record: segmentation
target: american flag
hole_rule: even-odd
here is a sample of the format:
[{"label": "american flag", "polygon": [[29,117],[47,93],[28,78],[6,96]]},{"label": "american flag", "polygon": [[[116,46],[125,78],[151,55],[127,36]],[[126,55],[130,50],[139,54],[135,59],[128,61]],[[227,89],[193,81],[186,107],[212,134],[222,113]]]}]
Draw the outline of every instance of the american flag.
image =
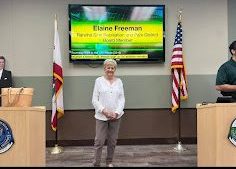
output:
[{"label": "american flag", "polygon": [[185,101],[188,97],[187,84],[187,80],[185,74],[185,68],[183,58],[182,38],[182,27],[181,22],[178,22],[175,39],[173,51],[172,55],[171,62],[172,80],[173,78],[172,87],[172,112],[176,112],[176,111],[179,107],[180,99]]},{"label": "american flag", "polygon": [[63,72],[61,58],[60,44],[59,40],[59,36],[57,26],[57,21],[55,18],[55,24],[54,41],[53,60],[53,89],[52,104],[52,108],[51,125],[53,130],[56,131],[57,129],[57,119],[63,116],[64,114],[63,95]]}]

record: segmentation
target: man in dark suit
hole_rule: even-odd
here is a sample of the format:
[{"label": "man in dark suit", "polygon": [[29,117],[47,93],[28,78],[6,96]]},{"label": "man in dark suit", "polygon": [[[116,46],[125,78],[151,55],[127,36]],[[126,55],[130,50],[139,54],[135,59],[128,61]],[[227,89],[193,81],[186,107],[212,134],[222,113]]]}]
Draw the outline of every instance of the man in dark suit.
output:
[{"label": "man in dark suit", "polygon": [[[12,76],[11,71],[5,70],[5,58],[2,56],[0,56],[0,92],[1,94],[1,89],[4,88],[12,87]],[[1,97],[0,99],[0,106],[1,104]]]}]

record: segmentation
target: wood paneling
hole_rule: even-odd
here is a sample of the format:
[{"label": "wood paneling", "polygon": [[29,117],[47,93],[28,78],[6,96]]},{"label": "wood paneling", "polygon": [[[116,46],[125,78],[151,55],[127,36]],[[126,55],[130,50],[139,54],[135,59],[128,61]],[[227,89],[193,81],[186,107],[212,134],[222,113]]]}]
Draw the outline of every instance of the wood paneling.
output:
[{"label": "wood paneling", "polygon": [[[130,110],[125,110],[125,114],[123,115],[119,135],[119,140],[146,140],[156,140],[156,142],[167,140],[174,139],[174,140],[178,139],[179,126],[178,123],[178,113],[173,114],[169,109],[128,109]],[[65,115],[58,121],[58,141],[69,141],[81,143],[87,140],[93,140],[95,135],[95,127],[94,110],[79,110],[75,111],[65,111]],[[181,134],[181,139],[192,139],[196,138],[196,109],[181,109],[181,121],[181,128],[180,132]],[[46,126],[46,137],[47,141],[55,140],[55,134],[52,130],[50,124],[51,115],[51,111],[47,111]]]}]

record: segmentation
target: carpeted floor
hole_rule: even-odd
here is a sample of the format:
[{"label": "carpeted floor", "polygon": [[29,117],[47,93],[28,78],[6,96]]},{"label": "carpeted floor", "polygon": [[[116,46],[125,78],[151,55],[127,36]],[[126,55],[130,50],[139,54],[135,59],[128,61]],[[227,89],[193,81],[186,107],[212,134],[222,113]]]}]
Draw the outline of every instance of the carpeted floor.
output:
[{"label": "carpeted floor", "polygon": [[[174,144],[168,145],[117,145],[114,158],[113,163],[115,167],[197,167],[197,144],[186,145],[182,145],[182,148],[187,149],[183,151],[178,150],[180,149],[174,150],[178,147]],[[49,167],[92,167],[92,163],[94,154],[94,150],[92,146],[77,146],[75,147],[69,146],[63,147],[63,151],[59,154],[51,154],[52,147],[47,147],[46,160],[46,166]],[[102,162],[101,166],[104,167],[105,163],[106,147],[104,147],[103,152],[102,158]]]}]

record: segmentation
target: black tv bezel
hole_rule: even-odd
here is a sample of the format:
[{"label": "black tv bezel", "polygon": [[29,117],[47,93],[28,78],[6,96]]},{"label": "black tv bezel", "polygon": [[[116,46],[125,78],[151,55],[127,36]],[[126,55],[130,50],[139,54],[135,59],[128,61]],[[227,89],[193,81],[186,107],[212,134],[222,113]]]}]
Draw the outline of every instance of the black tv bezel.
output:
[{"label": "black tv bezel", "polygon": [[71,57],[71,26],[70,7],[71,5],[86,6],[124,6],[143,7],[149,7],[158,6],[163,7],[163,57],[162,57],[159,59],[152,60],[128,59],[121,60],[119,59],[115,59],[118,63],[125,64],[133,63],[134,64],[140,64],[147,63],[152,64],[156,63],[160,64],[161,63],[165,63],[165,56],[166,52],[165,45],[165,12],[166,12],[164,4],[148,5],[118,5],[112,4],[108,5],[102,4],[68,4],[68,14],[69,20],[68,18],[69,36],[69,61],[70,63],[79,64],[100,64],[104,62],[104,59],[94,60],[90,59],[76,60],[72,60]]}]

